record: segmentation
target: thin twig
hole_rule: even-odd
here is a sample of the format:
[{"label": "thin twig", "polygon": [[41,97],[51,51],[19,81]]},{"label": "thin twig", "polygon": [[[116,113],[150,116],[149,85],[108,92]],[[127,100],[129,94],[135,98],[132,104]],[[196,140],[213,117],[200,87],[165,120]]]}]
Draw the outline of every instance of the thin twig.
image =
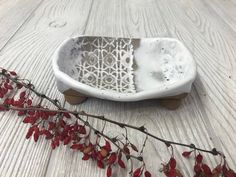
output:
[{"label": "thin twig", "polygon": [[[74,115],[86,116],[89,117],[98,119],[107,122],[120,126],[122,128],[130,128],[138,131],[141,132],[147,136],[149,136],[168,145],[176,145],[190,148],[196,150],[208,153],[215,155],[223,155],[222,153],[218,151],[214,148],[212,150],[208,150],[197,147],[193,144],[186,144],[172,141],[163,139],[152,134],[146,131],[145,132],[146,128],[143,126],[139,127],[124,123],[115,121],[104,117],[105,116],[99,116],[87,113],[83,111],[78,112],[76,111],[70,111],[60,106],[58,100],[56,100],[52,99],[44,94],[40,93],[33,88],[32,89],[31,84],[27,84],[17,81],[20,79],[11,77],[6,74],[2,72],[0,72],[0,76],[1,75],[9,79],[14,82],[14,83],[23,85],[26,89],[28,89],[34,93],[38,96],[47,100],[57,107],[60,110],[56,110],[41,108],[34,107],[20,108],[11,106],[7,106],[8,109],[15,110],[31,110],[48,111],[52,111],[64,113],[70,113]],[[97,130],[89,124],[92,129],[96,132]],[[0,106],[6,107],[6,105],[0,104]],[[80,119],[82,119],[80,117],[76,116]],[[101,134],[102,135],[106,136],[107,135]]]}]

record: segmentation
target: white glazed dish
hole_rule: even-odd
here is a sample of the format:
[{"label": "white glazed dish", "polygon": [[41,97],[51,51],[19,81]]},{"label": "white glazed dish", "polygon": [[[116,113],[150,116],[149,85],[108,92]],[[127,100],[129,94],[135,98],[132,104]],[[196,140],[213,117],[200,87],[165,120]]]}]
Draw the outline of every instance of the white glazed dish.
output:
[{"label": "white glazed dish", "polygon": [[63,93],[67,90],[71,89],[83,95],[104,99],[118,101],[135,101],[158,98],[162,98],[174,96],[190,92],[192,84],[196,77],[196,64],[192,56],[186,47],[181,42],[176,39],[170,38],[116,38],[106,37],[84,36],[80,36],[67,39],[62,43],[56,51],[53,57],[53,68],[59,91]]}]

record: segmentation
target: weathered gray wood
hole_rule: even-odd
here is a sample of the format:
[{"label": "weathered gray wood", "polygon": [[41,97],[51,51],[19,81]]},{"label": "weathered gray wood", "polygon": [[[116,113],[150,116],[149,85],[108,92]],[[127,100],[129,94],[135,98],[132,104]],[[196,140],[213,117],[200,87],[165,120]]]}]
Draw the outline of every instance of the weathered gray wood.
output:
[{"label": "weathered gray wood", "polygon": [[[11,39],[7,43],[0,53],[0,61],[2,66],[15,70],[33,81],[38,89],[54,97],[58,97],[63,100],[57,90],[50,62],[51,57],[56,48],[66,37],[79,34],[134,37],[140,37],[169,36],[178,38],[186,44],[192,52],[198,64],[198,76],[191,93],[177,111],[169,111],[161,107],[156,100],[128,103],[119,103],[91,98],[79,106],[64,105],[68,108],[81,110],[105,116],[111,119],[139,126],[144,125],[153,133],[164,138],[185,143],[193,143],[200,147],[208,149],[215,147],[223,150],[228,159],[231,166],[235,169],[236,160],[235,139],[236,133],[234,128],[236,124],[236,64],[235,60],[236,52],[236,39],[234,11],[235,0],[225,1],[215,0],[211,1],[199,0],[106,0],[87,1],[77,0],[46,0],[34,11],[34,16],[30,16],[20,27]],[[67,147],[61,147],[51,152],[49,144],[42,141],[36,144],[31,141],[26,141],[24,137],[27,129],[19,120],[15,120],[17,116],[11,113],[0,113],[0,177],[28,176],[65,177],[77,177],[86,176],[101,177],[105,176],[105,171],[95,168],[96,163],[82,161],[80,153],[74,152]],[[149,138],[144,155],[148,169],[156,176],[162,176],[159,171],[162,162],[168,159],[169,155],[164,145]],[[192,176],[192,164],[187,160],[181,158],[181,152],[185,149],[178,147],[176,153],[180,168],[185,176]],[[141,147],[145,137],[130,129],[128,133],[134,143]],[[115,134],[124,131],[115,126],[108,124],[105,131]],[[114,176],[129,176],[128,171],[118,170]],[[208,155],[208,164],[215,165],[218,160]],[[100,129],[103,125],[101,122],[93,120],[93,125]],[[2,13],[8,19],[10,13],[4,13],[0,11],[0,18]],[[1,4],[0,0],[0,9],[4,9]],[[6,31],[1,35],[5,37]],[[12,3],[11,8],[16,8]],[[4,21],[5,26],[8,21]],[[11,31],[15,29],[9,27]]]},{"label": "weathered gray wood", "polygon": [[[234,44],[235,37],[229,38],[229,34],[224,32],[220,27],[224,24],[222,21],[211,20],[215,16],[209,15],[206,7],[199,5],[199,1],[193,1],[192,6],[186,6],[186,4],[182,4],[177,1],[167,6],[162,0],[160,4],[163,17],[166,21],[168,26],[173,28],[176,27],[173,35],[182,38],[182,40],[188,43],[194,42],[194,52],[195,58],[198,64],[198,78],[195,84],[196,90],[202,100],[198,104],[203,104],[208,114],[208,118],[221,142],[226,155],[227,155],[232,164],[235,165],[235,159],[231,158],[236,156],[236,151],[234,151],[235,143],[234,138],[236,134],[233,128],[235,125],[235,89],[236,91],[235,78],[235,56],[236,47]],[[191,38],[187,38],[187,31],[191,32]],[[208,14],[206,19],[203,14]],[[182,33],[186,35],[184,39]],[[230,130],[230,134],[228,134],[229,128]],[[185,8],[184,11],[180,10]],[[201,26],[197,25],[201,23]],[[228,139],[226,140],[226,135]]]},{"label": "weathered gray wood", "polygon": [[235,0],[226,0],[228,1],[216,0],[210,1],[204,0],[203,2],[208,5],[208,9],[211,9],[216,12],[215,13],[231,27],[232,27],[233,30],[236,31],[236,17],[235,19],[236,13],[236,4]]},{"label": "weathered gray wood", "polygon": [[[88,14],[91,1],[86,1],[86,2],[75,0],[71,1],[51,0],[47,0],[35,11],[35,15],[30,17],[12,38],[2,50],[0,54],[0,60],[1,66],[17,71],[23,76],[33,81],[39,91],[41,91],[55,98],[59,98],[62,102],[62,98],[55,86],[55,82],[51,66],[51,58],[57,46],[67,37],[75,33],[83,31]],[[1,114],[0,125],[0,177],[16,177],[20,176],[29,177],[37,177],[45,176],[48,166],[52,151],[49,144],[43,140],[36,144],[31,140],[27,141],[25,137],[28,127],[19,120],[15,114],[9,113]]]},{"label": "weathered gray wood", "polygon": [[41,4],[42,0],[1,0],[0,3],[0,51],[2,48],[20,28],[23,24],[27,22],[27,21],[33,13],[38,7]]}]

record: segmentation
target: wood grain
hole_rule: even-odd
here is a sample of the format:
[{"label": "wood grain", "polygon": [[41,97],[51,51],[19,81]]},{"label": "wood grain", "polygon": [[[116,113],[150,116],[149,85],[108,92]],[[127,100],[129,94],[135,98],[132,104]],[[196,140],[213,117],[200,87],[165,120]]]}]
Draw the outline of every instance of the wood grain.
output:
[{"label": "wood grain", "polygon": [[[234,136],[235,138],[235,131],[233,128],[235,125],[235,80],[228,76],[235,76],[235,72],[233,68],[236,68],[234,55],[236,47],[232,41],[231,43],[232,38],[229,39],[221,30],[217,30],[224,24],[220,21],[219,23],[212,23],[208,19],[213,18],[209,15],[205,20],[203,14],[207,12],[202,5],[201,8],[201,12],[197,9],[195,4],[189,8],[187,7],[186,11],[180,11],[185,6],[177,2],[167,6],[162,2],[160,2],[161,8],[164,11],[169,13],[163,18],[167,19],[168,26],[180,26],[182,22],[182,27],[175,30],[175,37],[179,34],[187,34],[185,30],[192,31],[192,35],[190,39],[185,40],[186,43],[191,43],[192,38],[194,39],[194,50],[195,58],[198,64],[198,72],[199,76],[195,84],[196,89],[202,101],[198,104],[203,104],[205,109],[207,110],[209,121],[211,123],[222,143],[223,148],[229,158],[236,156],[234,149],[235,145]],[[185,14],[194,14],[193,13],[197,14],[194,21],[190,18],[188,19],[189,15],[188,15],[186,19],[183,18]],[[231,159],[232,165],[235,165],[235,160]],[[193,22],[199,22],[200,26],[194,23],[190,23]],[[230,134],[227,133],[230,128]],[[228,139],[226,143],[226,135]],[[169,23],[174,21],[174,24]],[[222,43],[226,44],[223,47]],[[210,26],[218,27],[214,28]]]},{"label": "wood grain", "polygon": [[205,2],[208,6],[208,8],[212,8],[219,17],[223,19],[235,32],[236,30],[236,17],[235,19],[236,13],[236,4],[235,0],[226,0],[228,1],[216,0],[210,1],[204,0],[204,4]]},{"label": "wood grain", "polygon": [[[55,82],[51,66],[51,58],[57,46],[67,37],[76,32],[82,32],[85,24],[88,13],[88,10],[91,2],[87,1],[86,3],[81,1],[75,0],[74,1],[48,0],[43,3],[35,12],[36,15],[30,17],[30,18],[18,31],[3,49],[0,54],[0,61],[2,66],[17,71],[23,76],[33,81],[39,91],[41,91],[55,98],[62,99],[55,86]],[[42,140],[37,144],[32,141],[34,140],[26,141],[25,136],[28,127],[21,123],[20,119],[17,120],[17,116],[10,113],[6,114],[1,114],[0,124],[1,126],[0,133],[0,176],[2,177],[35,176],[45,176],[48,168],[49,160],[51,156],[51,149],[49,143]],[[80,13],[76,11],[80,9]]]},{"label": "wood grain", "polygon": [[33,13],[39,6],[42,2],[42,0],[23,0],[25,1],[19,0],[1,0],[0,3],[0,50],[4,47],[9,40],[20,28],[33,14]]},{"label": "wood grain", "polygon": [[[223,150],[228,159],[231,166],[235,169],[236,163],[235,137],[236,115],[236,39],[234,11],[235,1],[230,0],[226,1],[215,0],[211,1],[201,0],[98,0],[85,1],[81,0],[48,0],[39,5],[35,11],[31,9],[29,0],[20,1],[29,5],[22,12],[18,12],[21,17],[21,25],[16,28],[13,21],[9,26],[10,33],[6,35],[6,30],[0,31],[3,36],[7,36],[0,45],[4,46],[0,52],[0,61],[2,66],[18,71],[23,76],[32,80],[40,91],[44,92],[53,97],[58,97],[63,101],[61,94],[57,91],[50,61],[53,53],[58,46],[66,37],[80,34],[131,37],[164,37],[169,36],[177,38],[186,44],[191,51],[198,65],[198,76],[191,93],[184,101],[180,108],[174,112],[162,108],[156,100],[126,103],[114,102],[91,98],[79,106],[71,106],[65,102],[65,108],[83,110],[90,113],[104,115],[110,119],[127,123],[138,126],[145,125],[150,132],[167,139],[187,143],[193,143],[200,147],[208,149],[215,147]],[[31,141],[26,141],[24,137],[27,129],[13,113],[0,113],[0,177],[30,176],[39,177],[82,177],[86,176],[101,177],[105,176],[105,171],[95,168],[96,164],[92,161],[88,162],[81,161],[81,153],[74,152],[67,147],[60,147],[52,152],[48,143],[42,140],[36,144]],[[152,172],[153,176],[163,176],[159,171],[162,162],[168,159],[169,155],[164,145],[149,138],[144,156],[147,163],[147,168]],[[192,176],[192,164],[187,160],[181,158],[181,152],[185,149],[178,147],[175,153],[184,176]],[[0,10],[4,7],[12,7],[7,10],[0,12],[0,17],[11,18],[11,10],[19,6],[13,4],[13,0],[8,2],[0,0]],[[129,129],[128,133],[132,142],[141,147],[145,137],[139,133]],[[105,130],[111,137],[124,131],[114,125],[108,124]],[[118,169],[113,176],[129,176],[128,171]],[[213,166],[219,160],[207,155],[207,162]],[[103,123],[95,120],[91,120],[95,127],[101,128]],[[0,23],[6,26],[9,20]],[[30,12],[35,14],[27,16]]]}]

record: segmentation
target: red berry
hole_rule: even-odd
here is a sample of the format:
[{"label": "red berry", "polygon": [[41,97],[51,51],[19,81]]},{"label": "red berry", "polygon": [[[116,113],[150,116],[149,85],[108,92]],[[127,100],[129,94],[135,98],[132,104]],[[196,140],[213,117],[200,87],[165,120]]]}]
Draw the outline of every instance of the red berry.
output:
[{"label": "red berry", "polygon": [[48,122],[48,130],[53,130],[56,126],[57,125],[53,122]]},{"label": "red berry", "polygon": [[86,130],[84,126],[80,126],[80,127],[78,131],[80,134],[86,134]]},{"label": "red berry", "polygon": [[79,149],[80,144],[74,144],[69,148],[77,150],[78,149]]},{"label": "red berry", "polygon": [[149,171],[145,171],[144,175],[146,176],[144,177],[151,177],[151,173]]},{"label": "red berry", "polygon": [[182,156],[185,157],[189,157],[193,151],[186,151],[182,153]]},{"label": "red berry", "polygon": [[29,116],[30,114],[31,116],[35,114],[35,111],[31,110],[29,110],[28,112]]},{"label": "red berry", "polygon": [[44,132],[48,130],[46,130],[44,128],[39,131],[39,135],[44,135],[46,133]]},{"label": "red berry", "polygon": [[27,133],[26,138],[27,139],[29,139],[32,135],[34,131],[34,127],[30,127]]},{"label": "red berry", "polygon": [[33,100],[29,99],[28,98],[27,103],[30,107],[32,105],[32,101]]},{"label": "red berry", "polygon": [[84,147],[84,144],[79,144],[78,149],[78,150],[83,151]]},{"label": "red berry", "polygon": [[104,168],[104,165],[102,161],[100,160],[97,161],[97,166],[100,168]]},{"label": "red berry", "polygon": [[39,132],[35,132],[34,135],[34,141],[37,142],[39,137]]},{"label": "red berry", "polygon": [[111,147],[110,142],[106,140],[105,145],[103,148],[104,148],[108,151],[111,151]]},{"label": "red berry", "polygon": [[70,143],[71,139],[70,135],[69,137],[68,135],[64,140],[64,145],[66,145]]},{"label": "red berry", "polygon": [[53,140],[51,143],[52,150],[53,149],[57,148],[56,147],[55,143],[54,142]]},{"label": "red berry", "polygon": [[64,112],[63,115],[67,118],[71,118],[70,114],[66,112]]},{"label": "red berry", "polygon": [[90,157],[90,155],[86,154],[85,153],[82,159],[82,160],[86,160],[85,161],[89,159]]},{"label": "red berry", "polygon": [[173,157],[171,158],[170,159],[169,164],[172,169],[175,169],[176,165],[176,161]]},{"label": "red berry", "polygon": [[22,116],[26,114],[26,112],[24,111],[19,111],[18,114],[18,116]]},{"label": "red berry", "polygon": [[196,157],[196,161],[197,163],[201,163],[203,159],[203,156],[200,154],[199,153]]},{"label": "red berry", "polygon": [[125,168],[125,163],[120,159],[119,158],[118,163],[121,168]]},{"label": "red berry", "polygon": [[23,121],[23,123],[31,123],[32,121],[32,117],[25,117]]},{"label": "red berry", "polygon": [[39,128],[35,126],[34,129],[34,141],[37,142],[39,137]]},{"label": "red berry", "polygon": [[17,84],[17,88],[20,89],[24,86],[21,84]]},{"label": "red berry", "polygon": [[55,137],[54,139],[54,143],[56,147],[59,146],[60,143],[59,138],[60,137]]},{"label": "red berry", "polygon": [[5,111],[7,109],[3,106],[0,106],[0,111]]},{"label": "red berry", "polygon": [[4,84],[5,89],[13,90],[12,89],[14,88],[6,82]]},{"label": "red berry", "polygon": [[12,71],[10,71],[10,74],[13,76],[17,76],[16,72]]},{"label": "red berry", "polygon": [[26,94],[26,92],[24,91],[20,93],[20,98],[24,98]]},{"label": "red berry", "polygon": [[9,98],[6,98],[3,103],[4,104],[8,105],[12,103],[11,102]]},{"label": "red berry", "polygon": [[25,98],[20,98],[18,101],[20,105],[24,104],[25,100]]},{"label": "red berry", "polygon": [[56,111],[51,111],[47,113],[51,116],[53,116],[57,115],[57,112]]},{"label": "red berry", "polygon": [[127,146],[126,144],[123,148],[123,149],[125,152],[125,153],[129,155],[130,153],[130,151],[128,147]]},{"label": "red berry", "polygon": [[199,173],[203,170],[201,170],[201,166],[198,164],[197,163],[194,167],[194,171],[197,173]]},{"label": "red berry", "polygon": [[112,173],[112,169],[111,166],[108,166],[107,171],[106,175],[107,173],[107,177],[111,177]]},{"label": "red berry", "polygon": [[212,173],[215,173],[213,172],[217,173],[221,173],[222,169],[222,167],[220,163],[219,165],[218,165],[214,168]]},{"label": "red berry", "polygon": [[204,164],[203,163],[202,168],[203,170],[206,175],[212,175],[211,169],[210,169],[208,165]]},{"label": "red berry", "polygon": [[170,170],[168,174],[168,177],[176,177],[177,174],[175,169],[173,168],[171,169]]},{"label": "red berry", "polygon": [[110,164],[113,164],[116,160],[117,159],[117,155],[114,151],[113,154],[112,152],[108,160],[109,165]]},{"label": "red berry", "polygon": [[141,175],[141,168],[136,169],[133,173],[133,177],[140,177]]},{"label": "red berry", "polygon": [[48,139],[52,139],[53,138],[53,134],[52,134],[47,130],[43,133],[45,134],[45,138]]},{"label": "red berry", "polygon": [[91,154],[91,156],[93,159],[97,159],[98,155],[99,154],[95,151],[94,150]]}]

